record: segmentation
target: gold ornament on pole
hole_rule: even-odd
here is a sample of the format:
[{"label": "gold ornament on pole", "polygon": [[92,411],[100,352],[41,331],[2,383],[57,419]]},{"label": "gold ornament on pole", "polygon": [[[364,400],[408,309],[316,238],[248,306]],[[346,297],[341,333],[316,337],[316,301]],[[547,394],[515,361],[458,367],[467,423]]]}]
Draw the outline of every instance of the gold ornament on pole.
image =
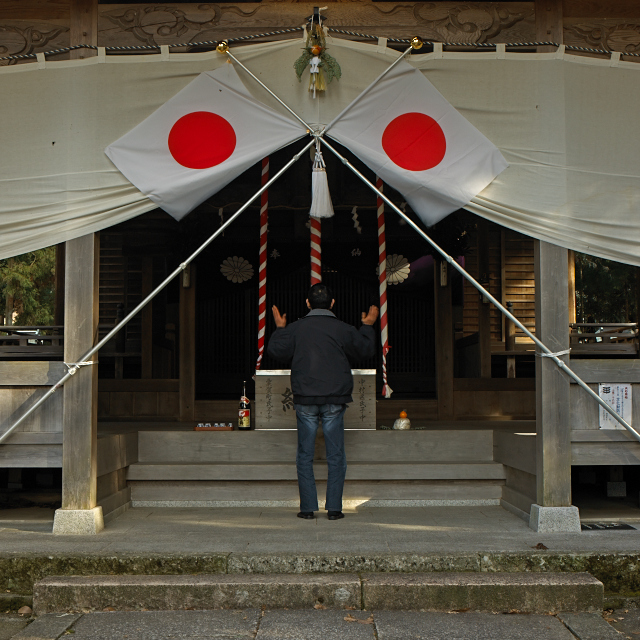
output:
[{"label": "gold ornament on pole", "polygon": [[218,43],[216,49],[218,53],[225,54],[228,52],[229,48],[228,42],[224,40]]},{"label": "gold ornament on pole", "polygon": [[411,46],[413,49],[418,50],[422,48],[423,47],[423,43],[422,39],[417,36],[414,36],[411,41]]}]

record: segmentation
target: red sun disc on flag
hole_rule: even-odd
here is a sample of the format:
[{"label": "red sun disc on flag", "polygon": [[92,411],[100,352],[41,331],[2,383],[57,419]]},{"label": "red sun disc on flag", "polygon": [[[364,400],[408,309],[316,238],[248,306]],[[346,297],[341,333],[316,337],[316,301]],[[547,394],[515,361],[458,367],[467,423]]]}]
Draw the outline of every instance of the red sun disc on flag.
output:
[{"label": "red sun disc on flag", "polygon": [[422,171],[430,169],[438,165],[444,157],[446,150],[446,140],[443,130],[435,120],[426,114],[413,112],[401,115],[392,120],[386,127],[382,137],[382,145],[385,152],[388,156],[397,166],[410,171]]},{"label": "red sun disc on flag", "polygon": [[210,112],[201,111],[190,113],[180,118],[173,126],[168,137],[168,144],[171,155],[180,165],[193,169],[206,169],[220,164],[230,157],[236,147],[236,134],[231,124],[225,118]]}]

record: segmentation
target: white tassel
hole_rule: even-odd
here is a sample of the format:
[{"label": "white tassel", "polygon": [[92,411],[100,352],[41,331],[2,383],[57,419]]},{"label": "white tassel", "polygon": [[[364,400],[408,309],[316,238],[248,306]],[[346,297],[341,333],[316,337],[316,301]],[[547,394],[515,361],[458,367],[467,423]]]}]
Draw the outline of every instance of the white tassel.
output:
[{"label": "white tassel", "polygon": [[310,216],[318,218],[325,218],[332,217],[334,214],[329,190],[325,164],[318,144],[316,150],[312,173],[312,200],[310,212]]}]

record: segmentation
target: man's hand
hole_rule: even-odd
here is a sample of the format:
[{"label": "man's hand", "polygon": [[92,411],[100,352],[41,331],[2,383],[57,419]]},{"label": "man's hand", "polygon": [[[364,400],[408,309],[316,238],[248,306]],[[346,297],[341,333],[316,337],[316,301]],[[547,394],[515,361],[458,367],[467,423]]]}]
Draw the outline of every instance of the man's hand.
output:
[{"label": "man's hand", "polygon": [[366,315],[363,311],[361,315],[361,320],[363,324],[368,325],[373,325],[377,319],[379,314],[379,310],[375,305],[371,305],[367,314]]},{"label": "man's hand", "polygon": [[[272,307],[272,311],[275,323],[277,328],[285,328],[287,323],[286,317],[286,313],[281,315],[277,307],[274,304]],[[377,308],[376,310],[376,317],[377,315]]]}]

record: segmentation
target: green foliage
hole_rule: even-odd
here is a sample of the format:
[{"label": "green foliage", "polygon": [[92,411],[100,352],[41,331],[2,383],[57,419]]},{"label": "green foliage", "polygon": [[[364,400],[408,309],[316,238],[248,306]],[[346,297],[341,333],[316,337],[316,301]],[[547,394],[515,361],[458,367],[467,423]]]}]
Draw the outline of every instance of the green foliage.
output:
[{"label": "green foliage", "polygon": [[638,308],[640,293],[640,268],[634,266],[594,257],[586,254],[576,253],[576,301],[578,322],[638,322]]},{"label": "green foliage", "polygon": [[300,81],[303,73],[313,56],[309,49],[305,49],[301,55],[294,63],[294,68],[299,81]]},{"label": "green foliage", "polygon": [[332,79],[335,78],[339,80],[341,76],[341,70],[340,66],[337,61],[333,57],[326,53],[322,53],[320,57],[322,61],[320,65],[326,72],[326,76],[327,82],[331,82]]},{"label": "green foliage", "polygon": [[54,246],[47,248],[6,259],[0,260],[0,294],[3,303],[0,313],[4,313],[8,302],[13,298],[13,310],[18,314],[13,324],[22,325],[53,325],[54,315],[55,259],[56,251]]}]

